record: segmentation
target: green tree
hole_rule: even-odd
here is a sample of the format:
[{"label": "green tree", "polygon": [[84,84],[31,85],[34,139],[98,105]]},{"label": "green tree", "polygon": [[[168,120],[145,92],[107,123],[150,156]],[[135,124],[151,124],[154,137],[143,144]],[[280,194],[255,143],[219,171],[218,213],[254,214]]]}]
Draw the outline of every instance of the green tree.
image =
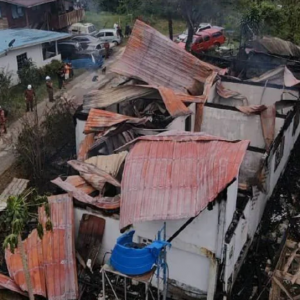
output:
[{"label": "green tree", "polygon": [[38,69],[32,59],[27,59],[24,63],[22,67],[18,72],[18,75],[20,79],[21,83],[24,87],[24,88],[28,86],[29,85],[37,86],[40,81],[40,74]]}]

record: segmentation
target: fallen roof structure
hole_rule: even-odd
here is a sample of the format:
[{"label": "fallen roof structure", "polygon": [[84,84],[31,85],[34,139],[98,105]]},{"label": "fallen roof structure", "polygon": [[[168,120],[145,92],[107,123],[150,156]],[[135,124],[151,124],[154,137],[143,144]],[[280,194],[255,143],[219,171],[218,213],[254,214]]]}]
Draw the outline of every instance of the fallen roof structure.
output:
[{"label": "fallen roof structure", "polygon": [[[28,263],[31,280],[34,294],[43,296],[50,300],[60,300],[77,299],[78,291],[76,264],[75,258],[74,225],[74,219],[72,198],[66,194],[64,195],[52,196],[48,198],[50,209],[50,218],[52,225],[52,230],[46,230],[46,224],[48,220],[44,207],[39,208],[39,219],[44,229],[44,234],[42,240],[39,238],[36,228],[23,243]],[[6,248],[5,258],[10,275],[16,283],[23,291],[27,291],[27,288],[20,251],[16,248],[13,254]]]},{"label": "fallen roof structure", "polygon": [[9,277],[2,274],[0,274],[0,289],[7,289],[22,295],[24,296],[28,295],[26,293],[22,291],[16,283]]},{"label": "fallen roof structure", "polygon": [[167,37],[148,25],[137,19],[133,28],[132,33],[122,57],[111,69],[114,72],[128,77],[137,79],[156,87],[161,86],[172,89],[177,92],[181,92],[185,93],[197,83],[204,83],[207,77],[214,72],[220,72],[219,68],[201,61],[181,48]]},{"label": "fallen roof structure", "polygon": [[247,148],[249,141],[234,142],[200,133],[170,132],[154,136],[139,138],[127,158],[125,165],[122,183],[120,229],[134,223],[144,221],[178,219],[193,217],[197,216],[212,201],[216,198],[218,194],[228,186],[237,176]]}]

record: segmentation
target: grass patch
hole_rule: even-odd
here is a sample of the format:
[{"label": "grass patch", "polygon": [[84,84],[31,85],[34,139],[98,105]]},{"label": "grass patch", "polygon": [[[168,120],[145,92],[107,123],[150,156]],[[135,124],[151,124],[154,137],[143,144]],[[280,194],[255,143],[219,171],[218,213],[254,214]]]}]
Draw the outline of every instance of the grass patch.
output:
[{"label": "grass patch", "polygon": [[[128,15],[123,15],[106,12],[97,13],[95,12],[87,11],[86,13],[84,22],[89,22],[94,24],[98,30],[105,28],[113,28],[114,23],[120,24],[124,32],[126,24],[133,26],[135,20],[132,16]],[[168,20],[164,19],[153,16],[142,16],[146,22],[147,22],[152,26],[163,34],[168,36]],[[182,20],[173,20],[173,30],[174,34],[178,34],[182,32],[187,28],[186,23]]]}]

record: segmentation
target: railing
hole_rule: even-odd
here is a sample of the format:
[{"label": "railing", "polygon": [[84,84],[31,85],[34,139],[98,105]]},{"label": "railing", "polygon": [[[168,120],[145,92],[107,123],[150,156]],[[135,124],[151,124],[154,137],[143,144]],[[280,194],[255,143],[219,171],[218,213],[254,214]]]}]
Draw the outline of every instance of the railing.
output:
[{"label": "railing", "polygon": [[84,17],[84,10],[82,9],[78,9],[80,10],[76,10],[59,15],[55,16],[52,16],[50,19],[50,27],[57,30],[58,29],[66,28],[74,23],[76,23],[82,21]]}]

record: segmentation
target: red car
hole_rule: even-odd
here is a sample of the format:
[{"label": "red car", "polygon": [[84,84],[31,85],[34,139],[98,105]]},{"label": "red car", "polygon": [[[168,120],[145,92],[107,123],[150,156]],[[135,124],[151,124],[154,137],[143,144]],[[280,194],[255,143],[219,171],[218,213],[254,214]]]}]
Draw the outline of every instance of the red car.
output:
[{"label": "red car", "polygon": [[201,33],[197,34],[198,38],[194,41],[193,42],[191,49],[192,52],[199,52],[209,50],[210,48],[217,47],[225,43],[226,39],[221,28],[209,28],[211,29],[203,30]]}]

